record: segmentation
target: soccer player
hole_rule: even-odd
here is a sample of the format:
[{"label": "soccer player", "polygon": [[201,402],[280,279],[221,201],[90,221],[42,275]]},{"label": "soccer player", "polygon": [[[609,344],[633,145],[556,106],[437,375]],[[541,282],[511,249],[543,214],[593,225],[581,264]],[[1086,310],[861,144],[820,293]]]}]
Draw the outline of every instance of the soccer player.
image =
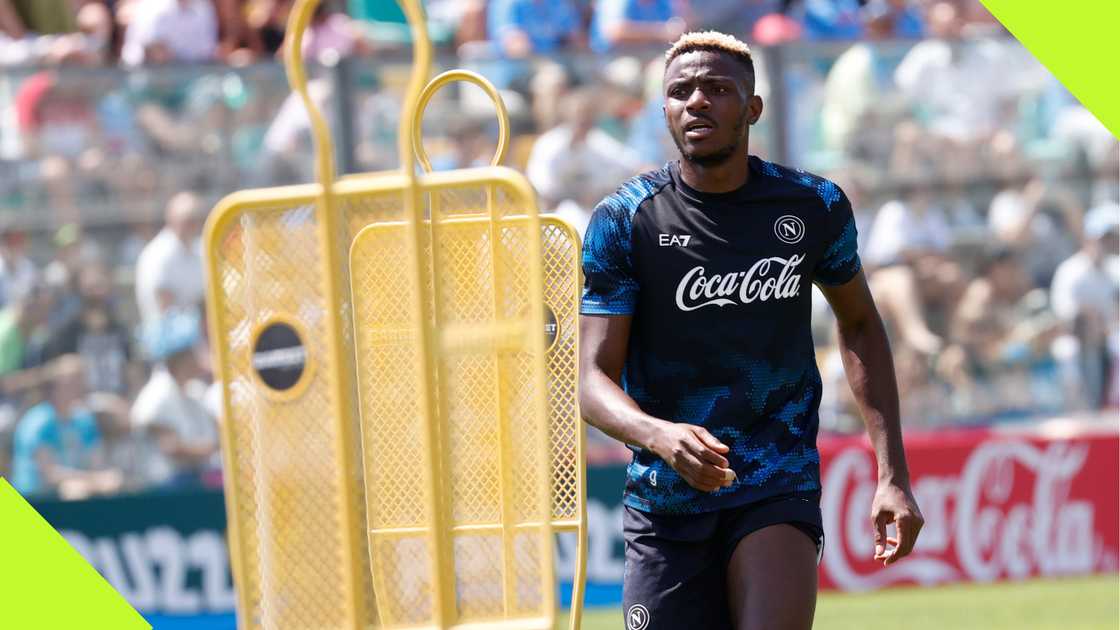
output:
[{"label": "soccer player", "polygon": [[[585,283],[581,309],[580,399],[585,420],[632,448],[624,499],[625,576],[624,609],[629,630],[810,629],[816,601],[817,566],[823,546],[817,430],[822,387],[810,332],[811,282],[819,285],[836,313],[843,363],[877,456],[879,481],[871,509],[875,530],[875,558],[889,565],[910,553],[924,520],[911,492],[900,429],[898,396],[888,339],[860,268],[852,210],[842,191],[829,180],[748,156],[748,130],[761,116],[764,102],[754,92],[754,67],[748,46],[729,35],[711,32],[685,34],[668,50],[664,81],[664,113],[681,159],[629,180],[597,206],[586,233],[583,256]],[[896,525],[896,538],[886,536],[889,523]]]}]

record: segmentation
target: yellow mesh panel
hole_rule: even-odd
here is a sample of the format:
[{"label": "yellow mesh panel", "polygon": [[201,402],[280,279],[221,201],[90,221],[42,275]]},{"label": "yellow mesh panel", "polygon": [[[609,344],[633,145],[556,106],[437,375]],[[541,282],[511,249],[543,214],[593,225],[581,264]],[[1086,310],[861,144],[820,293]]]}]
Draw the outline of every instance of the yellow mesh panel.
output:
[{"label": "yellow mesh panel", "polygon": [[[346,549],[342,531],[360,526],[360,522],[345,523],[342,504],[360,505],[361,479],[342,483],[341,468],[348,457],[355,462],[356,452],[338,452],[340,421],[331,415],[331,394],[325,344],[327,303],[323,292],[322,267],[314,201],[306,200],[298,204],[225,209],[228,218],[208,242],[214,287],[212,292],[216,355],[225,379],[226,415],[223,419],[223,447],[227,452],[227,488],[231,524],[238,534],[233,546],[239,566],[240,623],[243,628],[352,628],[354,621],[346,618],[349,576],[368,582],[365,554]],[[260,330],[277,321],[293,326],[301,335],[306,356],[303,381],[284,393],[265,387],[253,366],[253,345]],[[363,597],[361,616],[369,625],[376,617],[372,597]]]},{"label": "yellow mesh panel", "polygon": [[[351,249],[351,271],[367,495],[367,514],[376,593],[385,629],[435,623],[434,583],[430,574],[433,533],[428,526],[437,504],[428,489],[434,473],[447,516],[440,533],[449,535],[455,610],[450,612],[450,625],[521,619],[529,629],[551,618],[553,601],[552,544],[542,537],[546,531],[576,528],[582,516],[581,428],[575,397],[575,334],[579,291],[577,238],[565,224],[545,218],[540,225],[546,309],[555,320],[547,332],[548,385],[540,392],[533,378],[534,355],[525,334],[546,335],[545,322],[530,323],[530,226],[515,195],[497,185],[493,191],[454,188],[433,193],[434,246],[427,249],[437,266],[421,288],[410,273],[408,228],[402,221],[376,220],[359,234]],[[418,290],[428,294],[441,344],[439,376],[433,375],[445,424],[436,437],[447,468],[423,469],[425,436],[423,400],[414,368],[420,359],[419,338],[423,333],[414,310]],[[492,199],[497,222],[478,216]],[[543,398],[550,413],[542,420],[535,410]]]},{"label": "yellow mesh panel", "polygon": [[[363,227],[352,262],[342,255],[337,269],[326,270],[322,259],[317,186],[246,195],[226,205],[208,239],[215,358],[221,365],[227,403],[223,438],[227,461],[227,499],[239,599],[239,625],[244,628],[390,628],[433,623],[437,608],[431,557],[429,480],[436,474],[445,499],[453,625],[514,619],[518,628],[542,627],[554,604],[551,547],[542,543],[544,531],[577,530],[582,524],[582,435],[575,397],[576,325],[579,291],[577,238],[567,225],[543,217],[540,223],[546,309],[557,322],[548,342],[547,423],[535,417],[534,353],[516,338],[527,329],[543,335],[545,323],[529,326],[529,224],[518,208],[519,199],[498,182],[490,192],[458,188],[433,195],[431,207],[440,221],[435,251],[426,245],[419,274],[410,273],[401,189],[373,183],[348,183],[335,198],[335,251],[344,251]],[[424,468],[424,407],[417,381],[419,318],[413,309],[420,290],[439,324],[443,346],[441,402],[447,428],[437,437],[448,456]],[[262,328],[277,320],[294,326],[305,345],[306,377],[290,391],[277,393],[264,385],[253,367],[253,346]],[[332,307],[343,316],[338,330],[346,349],[336,366],[329,365],[327,316]],[[483,348],[469,341],[472,332],[497,322],[521,326],[519,334],[494,336]],[[332,369],[340,384],[339,418],[332,417]],[[477,214],[490,201],[501,220],[492,224]],[[339,295],[328,296],[324,272],[334,273]],[[549,497],[542,495],[542,475],[550,475]],[[358,404],[368,420],[356,430]],[[348,619],[348,600],[357,607],[356,619]],[[441,267],[436,274],[428,266],[431,255]],[[502,431],[515,438],[503,446]]]}]

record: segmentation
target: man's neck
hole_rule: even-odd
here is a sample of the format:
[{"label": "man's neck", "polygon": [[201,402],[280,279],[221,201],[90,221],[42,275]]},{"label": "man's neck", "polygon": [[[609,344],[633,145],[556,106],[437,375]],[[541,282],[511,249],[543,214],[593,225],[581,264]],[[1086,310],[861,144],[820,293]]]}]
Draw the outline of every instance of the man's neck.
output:
[{"label": "man's neck", "polygon": [[679,162],[681,177],[685,184],[698,191],[709,193],[722,193],[734,191],[745,185],[749,179],[750,171],[748,160],[743,155],[734,155],[720,164],[707,166],[694,163],[682,158]]}]

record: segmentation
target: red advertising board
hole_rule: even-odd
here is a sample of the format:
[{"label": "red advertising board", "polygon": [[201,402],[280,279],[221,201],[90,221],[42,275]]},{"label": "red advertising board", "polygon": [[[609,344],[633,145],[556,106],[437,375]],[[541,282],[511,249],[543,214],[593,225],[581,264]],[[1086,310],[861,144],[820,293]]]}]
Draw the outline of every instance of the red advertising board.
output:
[{"label": "red advertising board", "polygon": [[964,581],[980,582],[1031,577],[1116,572],[1120,564],[1120,436],[1114,425],[1110,430],[1052,436],[1038,432],[1013,433],[974,429],[908,435],[906,441],[913,488],[927,521],[912,556],[887,568],[873,560],[873,536],[869,510],[876,485],[876,463],[865,438],[820,439],[823,480],[822,510],[825,518],[826,541],[821,568],[821,587],[853,591],[876,589],[898,584],[933,584]]}]

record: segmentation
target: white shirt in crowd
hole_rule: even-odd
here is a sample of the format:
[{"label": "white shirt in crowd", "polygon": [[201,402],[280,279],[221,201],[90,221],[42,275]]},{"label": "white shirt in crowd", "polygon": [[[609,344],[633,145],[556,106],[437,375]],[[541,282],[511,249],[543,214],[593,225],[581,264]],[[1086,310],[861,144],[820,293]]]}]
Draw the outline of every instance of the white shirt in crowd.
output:
[{"label": "white shirt in crowd", "polygon": [[894,82],[911,103],[921,105],[930,118],[929,127],[934,134],[962,141],[973,140],[997,129],[1002,122],[1001,108],[1007,98],[1040,90],[1047,79],[1045,71],[1017,41],[994,39],[955,42],[935,39],[930,39],[918,43],[907,53],[894,72]]},{"label": "white shirt in crowd", "polygon": [[0,257],[0,307],[17,301],[29,294],[37,282],[39,273],[33,262],[23,255],[10,263]]},{"label": "white shirt in crowd", "polygon": [[195,245],[188,246],[173,232],[165,227],[142,250],[137,262],[135,283],[138,308],[142,322],[157,321],[162,315],[159,298],[160,291],[172,292],[173,296],[172,308],[193,309],[202,304],[205,290],[203,264],[199,250]]},{"label": "white shirt in crowd", "polygon": [[621,183],[638,172],[641,167],[641,159],[625,145],[600,129],[590,129],[582,143],[573,146],[571,126],[561,125],[542,134],[534,144],[526,168],[527,177],[541,196],[548,200],[550,211],[561,202],[571,199],[585,207],[590,207],[609,194]]},{"label": "white shirt in crowd", "polygon": [[210,0],[145,0],[140,2],[125,32],[125,39],[121,54],[122,60],[129,65],[139,65],[145,62],[145,48],[155,44],[162,44],[166,46],[175,60],[188,61],[204,61],[213,58],[217,49],[218,33],[218,23],[213,4]]},{"label": "white shirt in crowd", "polygon": [[1056,315],[1066,321],[1071,321],[1081,314],[1093,313],[1105,322],[1115,323],[1120,315],[1118,304],[1120,289],[1116,279],[1109,273],[1106,264],[1095,264],[1085,252],[1080,251],[1059,265],[1055,273],[1051,286],[1051,305]]},{"label": "white shirt in crowd", "polygon": [[200,382],[194,381],[188,385],[187,391],[179,387],[175,380],[165,368],[158,366],[138,394],[131,411],[131,422],[138,433],[147,436],[142,440],[141,457],[145,478],[148,483],[159,484],[170,480],[177,470],[176,463],[160,450],[154,438],[147,432],[157,427],[172,431],[184,444],[192,446],[218,443],[217,423],[206,406],[205,395],[206,386]]},{"label": "white shirt in crowd", "polygon": [[867,263],[877,265],[887,265],[900,262],[903,255],[909,252],[944,252],[952,243],[952,230],[942,211],[938,208],[931,206],[921,213],[916,212],[907,204],[898,200],[892,200],[883,205],[874,219],[863,256]]}]

